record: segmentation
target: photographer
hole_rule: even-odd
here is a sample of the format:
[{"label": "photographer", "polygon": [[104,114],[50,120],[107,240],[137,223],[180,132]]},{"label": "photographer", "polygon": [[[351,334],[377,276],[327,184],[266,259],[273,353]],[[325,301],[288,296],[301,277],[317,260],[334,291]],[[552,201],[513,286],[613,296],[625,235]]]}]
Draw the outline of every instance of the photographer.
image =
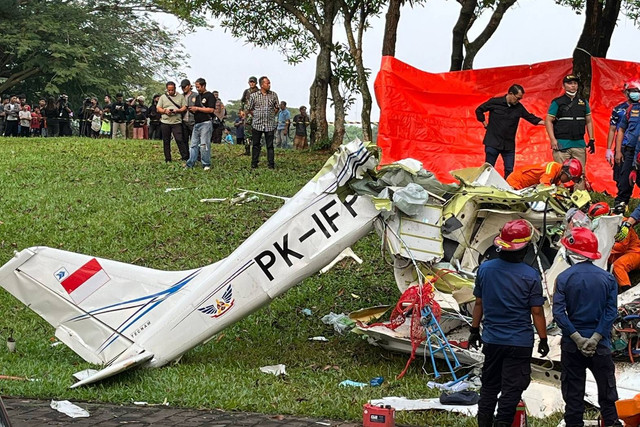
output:
[{"label": "photographer", "polygon": [[72,134],[71,126],[70,121],[74,114],[68,104],[68,96],[65,94],[61,94],[58,100],[58,110],[59,132],[59,136],[71,136]]},{"label": "photographer", "polygon": [[189,158],[189,152],[187,144],[184,140],[182,129],[182,114],[187,108],[185,99],[183,95],[176,93],[176,84],[170,80],[166,85],[167,92],[160,97],[156,108],[158,113],[162,114],[161,119],[161,127],[163,142],[165,162],[171,162],[171,134],[175,138],[182,160],[186,162]]},{"label": "photographer", "polygon": [[126,139],[127,131],[126,127],[127,123],[127,111],[129,107],[124,101],[122,93],[116,93],[116,102],[113,103],[111,107],[112,123],[111,131],[112,133],[112,139],[116,139],[119,131],[122,139]]}]

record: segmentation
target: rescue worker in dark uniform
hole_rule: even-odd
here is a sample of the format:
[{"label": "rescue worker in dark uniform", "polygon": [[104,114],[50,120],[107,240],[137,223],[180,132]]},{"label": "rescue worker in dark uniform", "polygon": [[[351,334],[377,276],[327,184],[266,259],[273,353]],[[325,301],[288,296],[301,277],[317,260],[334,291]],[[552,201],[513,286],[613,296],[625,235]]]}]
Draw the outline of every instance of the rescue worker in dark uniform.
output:
[{"label": "rescue worker in dark uniform", "polygon": [[620,123],[622,118],[626,113],[631,102],[626,91],[627,83],[624,83],[624,88],[622,92],[625,96],[625,101],[615,106],[612,110],[609,123],[609,131],[607,137],[607,148],[605,157],[607,161],[613,168],[613,177],[615,182],[617,179],[619,165],[614,162],[617,144],[616,146],[615,144]]},{"label": "rescue worker in dark uniform", "polygon": [[589,228],[577,227],[570,230],[561,242],[566,249],[564,256],[570,267],[557,277],[553,302],[553,312],[554,320],[562,330],[561,353],[561,363],[562,367],[561,384],[562,395],[565,402],[565,414],[564,419],[567,427],[583,426],[584,402],[586,368],[590,369],[597,383],[599,407],[605,426],[615,426],[619,425],[615,402],[618,398],[615,382],[615,369],[611,354],[610,332],[617,314],[617,284],[613,275],[597,266],[593,265],[592,261],[600,258],[597,238]]},{"label": "rescue worker in dark uniform", "polygon": [[637,175],[637,171],[640,167],[637,163],[636,159],[639,152],[638,147],[638,140],[640,136],[640,81],[637,80],[625,83],[625,91],[630,100],[630,104],[620,118],[619,128],[616,138],[616,150],[615,161],[618,168],[616,180],[618,190],[613,210],[615,214],[623,214],[632,194]]},{"label": "rescue worker in dark uniform", "polygon": [[[590,154],[595,154],[595,143],[592,119],[589,105],[587,101],[577,95],[579,80],[576,75],[566,75],[563,80],[563,86],[566,93],[552,101],[545,121],[545,125],[550,141],[554,161],[560,163],[571,158],[579,159],[583,167],[583,174],[586,169],[586,149],[588,145]],[[582,180],[576,183],[575,189],[580,190],[585,190],[584,175]],[[585,128],[589,136],[589,143],[587,146],[584,140]]]},{"label": "rescue worker in dark uniform", "polygon": [[[527,220],[519,219],[507,222],[493,242],[499,251],[499,258],[484,262],[479,267],[475,283],[474,294],[476,298],[468,345],[476,348],[482,343],[485,358],[482,370],[482,382],[477,418],[479,427],[506,427],[511,426],[523,392],[530,384],[531,358],[534,342],[532,319],[540,340],[538,351],[543,358],[549,351],[546,332],[546,324],[542,306],[545,300],[542,294],[542,287],[539,273],[523,261],[534,232],[533,226]],[[481,319],[483,326],[482,337],[479,328]],[[496,402],[499,407],[494,421]]]}]

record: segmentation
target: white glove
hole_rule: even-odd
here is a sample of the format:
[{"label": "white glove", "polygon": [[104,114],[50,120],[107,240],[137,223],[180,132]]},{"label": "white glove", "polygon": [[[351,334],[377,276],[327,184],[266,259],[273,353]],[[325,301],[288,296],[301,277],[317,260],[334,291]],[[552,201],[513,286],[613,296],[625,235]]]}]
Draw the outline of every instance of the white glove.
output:
[{"label": "white glove", "polygon": [[577,331],[570,335],[570,337],[576,344],[578,349],[581,350],[584,345],[588,341],[587,338],[582,337],[580,333]]},{"label": "white glove", "polygon": [[605,156],[608,163],[612,164],[614,160],[614,153],[612,149],[608,149],[606,150],[606,154]]}]

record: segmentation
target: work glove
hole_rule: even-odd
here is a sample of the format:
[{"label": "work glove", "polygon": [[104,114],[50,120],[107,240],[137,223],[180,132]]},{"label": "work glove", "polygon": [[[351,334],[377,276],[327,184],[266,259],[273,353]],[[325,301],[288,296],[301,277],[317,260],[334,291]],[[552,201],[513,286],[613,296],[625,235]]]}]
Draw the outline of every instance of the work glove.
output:
[{"label": "work glove", "polygon": [[607,162],[611,165],[613,165],[615,156],[613,150],[611,149],[607,149],[606,151],[606,155],[605,155]]},{"label": "work glove", "polygon": [[478,327],[471,327],[470,330],[470,334],[468,339],[469,347],[470,348],[478,349],[482,346],[481,341],[480,328]]},{"label": "work glove", "polygon": [[547,338],[540,338],[538,348],[537,350],[541,357],[545,357],[549,352],[549,349],[548,342]]},{"label": "work glove", "polygon": [[589,154],[595,154],[595,139],[590,139],[587,145],[587,146],[589,149]]},{"label": "work glove", "polygon": [[628,236],[630,228],[632,227],[630,223],[628,221],[624,221],[619,228],[617,233],[614,237],[615,241],[619,242],[623,240]]},{"label": "work glove", "polygon": [[594,332],[592,336],[585,342],[580,350],[586,357],[591,357],[595,354],[596,348],[602,337],[598,332]]},{"label": "work glove", "polygon": [[580,333],[577,331],[570,335],[570,337],[575,343],[578,349],[581,349],[586,342],[587,342],[587,338],[582,337]]},{"label": "work glove", "polygon": [[637,169],[636,171],[635,169],[631,171],[629,175],[629,185],[633,188],[636,182],[637,176]]}]

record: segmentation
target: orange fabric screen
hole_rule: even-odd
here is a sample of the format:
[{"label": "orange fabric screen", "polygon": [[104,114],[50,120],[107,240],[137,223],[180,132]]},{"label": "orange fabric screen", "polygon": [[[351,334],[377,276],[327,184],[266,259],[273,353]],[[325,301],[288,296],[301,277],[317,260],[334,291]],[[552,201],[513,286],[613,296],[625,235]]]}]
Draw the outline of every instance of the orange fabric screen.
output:
[{"label": "orange fabric screen", "polygon": [[[377,145],[382,149],[382,165],[408,157],[419,160],[443,182],[454,181],[448,171],[466,167],[479,166],[484,162],[483,127],[475,118],[475,108],[490,98],[506,94],[509,86],[515,83],[521,84],[525,90],[523,105],[532,113],[544,119],[552,99],[563,94],[561,80],[572,71],[572,59],[567,59],[535,64],[434,74],[418,70],[392,57],[383,57],[381,68],[375,80],[375,93],[381,111]],[[602,59],[593,59],[593,81],[590,101],[596,133],[596,154],[588,155],[587,176],[595,190],[616,194],[611,168],[605,161],[606,139],[611,108],[624,100],[620,92],[625,76],[640,76],[640,64]],[[552,160],[548,138],[544,126],[534,126],[521,119],[516,139],[516,167]],[[502,172],[503,168],[501,157],[495,167]]]}]

